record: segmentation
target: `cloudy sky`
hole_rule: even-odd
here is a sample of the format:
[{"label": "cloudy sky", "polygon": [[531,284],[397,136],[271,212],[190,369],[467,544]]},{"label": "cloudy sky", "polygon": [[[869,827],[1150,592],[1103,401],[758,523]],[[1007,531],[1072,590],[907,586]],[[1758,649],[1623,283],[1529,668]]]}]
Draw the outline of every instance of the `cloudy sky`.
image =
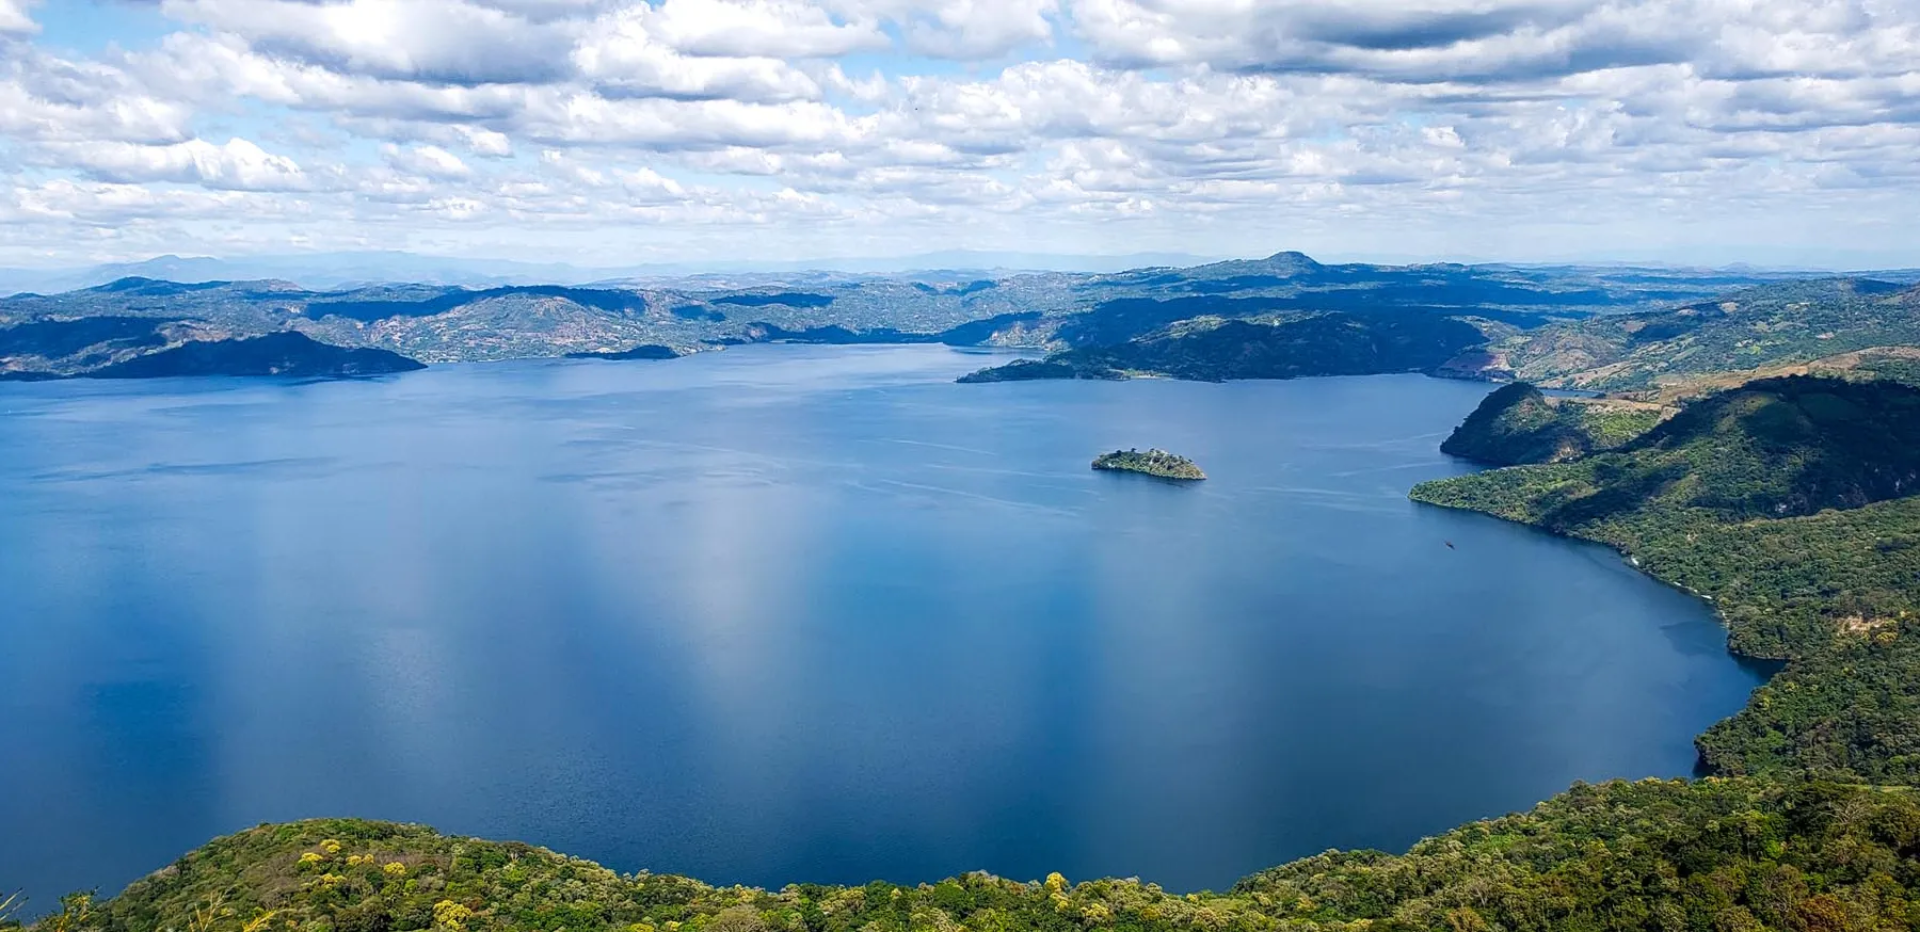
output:
[{"label": "cloudy sky", "polygon": [[147,257],[376,249],[607,265],[655,261],[903,255],[951,248],[1095,254],[1169,251],[1226,257],[1295,249],[1332,257],[1578,258],[1871,266],[1920,265],[1920,0],[390,0],[0,0],[0,265],[46,265]]}]

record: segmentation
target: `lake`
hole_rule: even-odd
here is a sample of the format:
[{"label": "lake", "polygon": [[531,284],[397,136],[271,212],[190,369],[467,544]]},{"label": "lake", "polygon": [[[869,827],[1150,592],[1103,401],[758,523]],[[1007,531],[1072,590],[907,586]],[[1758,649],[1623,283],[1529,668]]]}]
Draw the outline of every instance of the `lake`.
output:
[{"label": "lake", "polygon": [[[1528,807],[1575,781],[1690,774],[1693,735],[1741,706],[1758,677],[1732,660],[1705,606],[1639,575],[1608,550],[1405,500],[1413,483],[1468,470],[1436,447],[1491,386],[1404,376],[1206,384],[1157,381],[952,385],[991,357],[939,347],[759,347],[662,362],[541,361],[447,366],[380,380],[310,383],[218,379],[0,384],[0,889],[25,889],[40,909],[71,888],[115,889],[212,837],[263,821],[342,815],[424,822],[449,832],[524,840],[617,867],[690,874],[715,883],[927,881],[978,868],[1017,878],[1138,876],[1180,891],[1223,887],[1249,872],[1334,846],[1398,848],[1464,821]],[[1157,445],[1194,458],[1212,478],[1189,486],[1087,468],[1100,451]]]}]

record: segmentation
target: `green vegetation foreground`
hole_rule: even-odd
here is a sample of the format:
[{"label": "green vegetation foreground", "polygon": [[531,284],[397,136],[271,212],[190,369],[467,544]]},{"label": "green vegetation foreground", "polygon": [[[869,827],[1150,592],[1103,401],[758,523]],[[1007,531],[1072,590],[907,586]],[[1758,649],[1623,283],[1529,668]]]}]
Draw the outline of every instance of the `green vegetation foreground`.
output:
[{"label": "green vegetation foreground", "polygon": [[674,875],[626,875],[529,845],[446,837],[421,827],[345,819],[264,826],[214,841],[103,903],[77,896],[37,927],[46,932],[180,930],[187,932],[496,932],[620,930],[627,932],[1075,932],[1095,929],[1198,932],[1330,929],[1413,930],[1673,930],[1834,932],[1920,927],[1920,808],[1911,794],[1833,783],[1709,779],[1580,785],[1525,814],[1474,823],[1420,843],[1404,856],[1367,851],[1324,854],[1255,874],[1223,894],[1173,894],[1137,880],[1015,882],[979,873],[912,887],[878,882],[856,887],[794,885],[778,891],[712,886]]}]

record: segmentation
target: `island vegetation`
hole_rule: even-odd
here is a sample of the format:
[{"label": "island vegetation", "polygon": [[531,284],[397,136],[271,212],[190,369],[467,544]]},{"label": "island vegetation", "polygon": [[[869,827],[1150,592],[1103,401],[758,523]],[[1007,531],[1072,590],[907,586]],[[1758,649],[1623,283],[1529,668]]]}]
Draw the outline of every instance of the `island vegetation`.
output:
[{"label": "island vegetation", "polygon": [[1206,478],[1204,472],[1190,459],[1155,448],[1143,452],[1136,449],[1118,450],[1101,455],[1093,460],[1092,468],[1096,470],[1135,472],[1160,478],[1176,480],[1202,480]]}]

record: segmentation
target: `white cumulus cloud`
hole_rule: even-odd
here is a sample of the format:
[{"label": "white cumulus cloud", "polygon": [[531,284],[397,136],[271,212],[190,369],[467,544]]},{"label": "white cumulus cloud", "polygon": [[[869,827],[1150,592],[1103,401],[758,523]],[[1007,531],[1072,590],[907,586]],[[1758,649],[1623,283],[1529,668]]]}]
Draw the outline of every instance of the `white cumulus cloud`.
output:
[{"label": "white cumulus cloud", "polygon": [[0,0],[0,40],[11,34],[18,35],[38,32],[38,27],[28,11],[28,0]]},{"label": "white cumulus cloud", "polygon": [[440,180],[454,180],[467,178],[473,174],[472,169],[456,156],[444,149],[433,145],[418,145],[404,148],[391,145],[384,147],[384,154],[389,163],[400,170]]},{"label": "white cumulus cloud", "polygon": [[566,21],[538,23],[509,9],[454,0],[163,0],[161,9],[169,15],[243,38],[257,51],[351,73],[459,84],[538,81],[559,77],[572,39]]},{"label": "white cumulus cloud", "polygon": [[235,138],[218,145],[199,139],[168,145],[143,145],[121,142],[102,143],[63,149],[71,162],[102,181],[122,183],[171,182],[199,184],[212,189],[242,191],[301,191],[313,186],[310,178],[292,158],[267,152],[248,140]]},{"label": "white cumulus cloud", "polygon": [[612,252],[644,230],[681,249],[820,249],[827,235],[866,245],[1019,238],[1071,250],[1173,248],[1214,253],[1321,244],[1538,252],[1570,243],[1727,242],[1730,237],[1920,249],[1920,4],[1907,0],[636,0],[158,0],[168,34],[128,36],[83,54],[57,48],[35,29],[31,0],[0,0],[0,257],[28,242],[207,245],[273,242],[479,242],[489,229],[607,231],[580,241]]}]

